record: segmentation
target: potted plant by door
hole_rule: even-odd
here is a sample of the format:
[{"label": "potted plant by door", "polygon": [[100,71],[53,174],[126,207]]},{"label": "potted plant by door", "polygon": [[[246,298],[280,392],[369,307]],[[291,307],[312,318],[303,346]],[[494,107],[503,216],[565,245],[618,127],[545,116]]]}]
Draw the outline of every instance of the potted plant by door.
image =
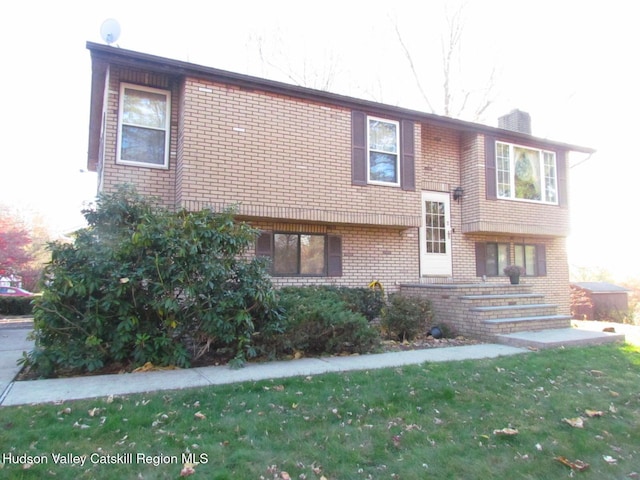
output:
[{"label": "potted plant by door", "polygon": [[509,265],[504,268],[504,272],[510,279],[510,283],[514,285],[519,284],[519,280],[521,275],[525,273],[525,269],[523,267],[516,265]]}]

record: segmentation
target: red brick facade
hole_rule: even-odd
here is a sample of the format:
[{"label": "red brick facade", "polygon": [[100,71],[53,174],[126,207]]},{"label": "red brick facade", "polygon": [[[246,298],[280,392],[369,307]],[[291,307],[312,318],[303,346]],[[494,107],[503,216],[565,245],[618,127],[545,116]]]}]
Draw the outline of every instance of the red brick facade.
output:
[{"label": "red brick facade", "polygon": [[[91,136],[95,137],[97,119],[102,117],[100,155],[90,151],[90,166],[98,170],[101,190],[109,192],[121,183],[134,184],[139,192],[159,197],[167,206],[191,209],[237,205],[239,214],[262,230],[339,235],[342,239],[342,275],[329,277],[273,277],[281,285],[325,283],[363,287],[373,280],[380,280],[388,291],[396,291],[401,283],[477,283],[487,279],[477,276],[475,242],[496,242],[513,244],[532,243],[546,245],[547,275],[524,280],[559,305],[561,312],[569,312],[569,283],[565,239],[568,232],[568,210],[565,206],[516,201],[486,199],[485,141],[499,140],[527,142],[558,151],[571,148],[482,126],[298,88],[255,79],[238,78],[170,61],[91,44],[94,66]],[[375,185],[353,185],[351,119],[353,109],[398,122],[409,119],[412,123],[415,154],[415,189]],[[168,169],[120,165],[116,163],[116,144],[118,132],[119,88],[122,82],[165,89],[171,92],[171,124]],[[459,201],[450,200],[452,276],[421,276],[419,251],[422,191],[443,192],[450,195],[457,186],[462,188],[465,196]],[[508,278],[500,276],[488,280],[507,284]]]}]

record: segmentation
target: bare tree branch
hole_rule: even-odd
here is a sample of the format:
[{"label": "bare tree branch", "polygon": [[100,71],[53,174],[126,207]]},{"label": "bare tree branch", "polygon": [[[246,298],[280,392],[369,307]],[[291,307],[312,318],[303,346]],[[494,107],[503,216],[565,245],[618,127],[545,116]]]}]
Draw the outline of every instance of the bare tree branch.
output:
[{"label": "bare tree branch", "polygon": [[[320,73],[315,65],[310,65],[306,57],[304,58],[301,67],[297,68],[291,65],[289,59],[283,55],[281,50],[278,50],[275,55],[268,55],[265,51],[264,41],[262,36],[257,36],[254,41],[256,42],[260,59],[263,64],[285,76],[293,84],[317,89],[327,91],[331,88],[336,72],[336,62],[332,54],[327,63],[328,69]],[[279,63],[288,64],[284,68],[279,65]],[[281,39],[277,38],[278,44],[282,43]],[[269,59],[274,57],[276,61]],[[283,61],[277,62],[278,58]]]},{"label": "bare tree branch", "polygon": [[447,41],[442,40],[443,73],[444,73],[443,91],[444,95],[444,116],[451,116],[451,107],[453,94],[451,90],[451,81],[452,77],[451,66],[455,51],[459,49],[460,42],[463,29],[461,17],[463,7],[459,8],[452,17],[447,16],[448,32],[448,37]]},{"label": "bare tree branch", "polygon": [[404,42],[396,22],[395,28],[400,44],[404,51],[406,57],[409,63],[411,69],[419,91],[432,113],[436,113],[426,93],[423,88],[421,83],[420,78],[415,68],[412,57],[409,51]]},{"label": "bare tree branch", "polygon": [[442,71],[443,75],[442,86],[442,112],[437,112],[430,101],[416,68],[413,57],[404,41],[397,24],[395,24],[396,35],[407,59],[415,81],[421,96],[427,103],[432,113],[441,113],[446,116],[458,118],[462,117],[474,104],[479,97],[480,104],[473,108],[473,120],[478,121],[484,113],[493,103],[492,99],[495,82],[496,68],[493,69],[485,87],[481,89],[465,89],[461,86],[465,80],[462,76],[461,61],[462,39],[464,31],[464,3],[452,14],[446,15],[447,29],[441,38]]}]

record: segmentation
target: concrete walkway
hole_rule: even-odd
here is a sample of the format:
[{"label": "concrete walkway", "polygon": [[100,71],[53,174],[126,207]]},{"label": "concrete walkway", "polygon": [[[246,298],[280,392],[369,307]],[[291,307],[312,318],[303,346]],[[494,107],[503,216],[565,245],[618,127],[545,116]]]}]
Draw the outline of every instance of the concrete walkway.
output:
[{"label": "concrete walkway", "polygon": [[[53,402],[158,391],[218,385],[240,382],[323,374],[327,373],[395,367],[432,362],[440,362],[490,358],[531,352],[524,341],[519,347],[500,344],[482,344],[341,357],[328,357],[259,363],[251,363],[240,369],[232,369],[227,366],[214,366],[188,369],[105,375],[13,382],[20,369],[16,362],[24,353],[32,348],[32,342],[27,339],[31,324],[0,323],[0,406],[7,406]],[[542,331],[535,334],[537,342],[548,338],[552,346],[560,346],[561,341],[554,331]],[[568,334],[585,336],[577,330]],[[619,340],[619,335],[613,335],[610,340]]]},{"label": "concrete walkway", "polygon": [[10,388],[15,378],[22,368],[16,362],[22,357],[23,352],[32,350],[33,341],[27,340],[27,336],[31,331],[31,323],[5,325],[0,323],[0,406],[4,397],[4,393]]},{"label": "concrete walkway", "polygon": [[494,344],[482,344],[466,346],[437,348],[388,353],[340,357],[306,358],[297,360],[251,363],[241,369],[232,369],[227,366],[216,366],[177,370],[171,370],[26,381],[13,381],[20,370],[15,361],[22,356],[22,352],[30,350],[33,343],[25,339],[30,329],[20,328],[9,328],[5,326],[0,331],[0,405],[7,406],[53,402],[157,391],[219,385],[240,382],[323,374],[324,373],[375,369],[433,362],[456,361],[470,359],[492,358],[525,353],[528,349]]}]

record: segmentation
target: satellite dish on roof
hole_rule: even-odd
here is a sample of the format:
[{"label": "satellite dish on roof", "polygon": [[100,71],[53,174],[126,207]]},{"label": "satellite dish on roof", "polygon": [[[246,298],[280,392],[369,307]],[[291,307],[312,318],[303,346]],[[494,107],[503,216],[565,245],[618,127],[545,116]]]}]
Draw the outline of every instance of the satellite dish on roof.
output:
[{"label": "satellite dish on roof", "polygon": [[100,33],[103,40],[109,45],[117,41],[120,35],[121,30],[118,21],[114,19],[106,19],[102,24],[100,29]]}]

